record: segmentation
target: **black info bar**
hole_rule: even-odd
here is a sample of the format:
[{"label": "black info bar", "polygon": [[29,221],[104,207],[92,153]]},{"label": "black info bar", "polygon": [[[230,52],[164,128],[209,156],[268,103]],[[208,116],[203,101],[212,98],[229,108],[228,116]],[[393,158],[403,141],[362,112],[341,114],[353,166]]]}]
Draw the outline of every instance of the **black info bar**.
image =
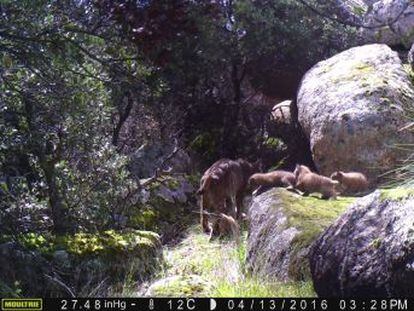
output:
[{"label": "black info bar", "polygon": [[44,310],[49,311],[87,311],[91,310],[114,311],[134,310],[139,311],[156,311],[160,310],[165,311],[174,310],[181,311],[209,310],[228,311],[261,311],[265,310],[278,311],[308,311],[355,310],[359,311],[384,310],[414,310],[414,298],[388,298],[384,299],[362,298],[353,299],[351,298],[341,299],[337,298],[333,299],[315,298],[35,298],[31,299],[13,298],[4,298],[1,302],[1,309],[4,311],[36,311]]}]

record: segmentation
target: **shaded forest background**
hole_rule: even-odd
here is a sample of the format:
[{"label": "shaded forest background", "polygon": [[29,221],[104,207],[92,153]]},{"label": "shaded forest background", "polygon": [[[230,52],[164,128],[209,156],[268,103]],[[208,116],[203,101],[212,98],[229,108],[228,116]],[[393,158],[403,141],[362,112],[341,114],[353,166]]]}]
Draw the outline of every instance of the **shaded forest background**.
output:
[{"label": "shaded forest background", "polygon": [[134,176],[130,163],[131,155],[141,147],[155,143],[169,145],[187,151],[194,161],[196,171],[204,168],[220,157],[260,159],[268,166],[275,165],[289,154],[283,141],[269,135],[267,123],[272,106],[252,103],[252,89],[270,97],[282,99],[294,98],[301,77],[314,63],[356,43],[354,29],[314,13],[309,5],[334,17],[336,7],[317,0],[307,2],[290,0],[272,1],[200,1],[173,0],[141,1],[53,1],[37,0],[33,1],[0,1],[0,40],[0,227],[3,235],[19,232],[42,231],[61,234],[80,231],[98,231],[122,227],[122,215],[141,206],[141,178],[151,176]]}]

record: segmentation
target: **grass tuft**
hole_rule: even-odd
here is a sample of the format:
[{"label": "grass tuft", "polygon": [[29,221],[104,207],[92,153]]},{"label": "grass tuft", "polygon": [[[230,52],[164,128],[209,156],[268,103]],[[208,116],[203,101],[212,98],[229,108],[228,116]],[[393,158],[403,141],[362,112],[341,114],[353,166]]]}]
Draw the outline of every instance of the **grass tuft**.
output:
[{"label": "grass tuft", "polygon": [[315,295],[311,282],[296,282],[286,283],[256,278],[246,273],[245,264],[247,232],[242,232],[241,243],[237,245],[233,240],[218,240],[208,241],[208,236],[200,232],[199,226],[195,226],[190,229],[186,238],[179,244],[174,247],[165,250],[166,265],[164,270],[159,276],[158,280],[151,286],[148,294],[155,296],[169,297],[174,296],[223,297],[314,297]]}]

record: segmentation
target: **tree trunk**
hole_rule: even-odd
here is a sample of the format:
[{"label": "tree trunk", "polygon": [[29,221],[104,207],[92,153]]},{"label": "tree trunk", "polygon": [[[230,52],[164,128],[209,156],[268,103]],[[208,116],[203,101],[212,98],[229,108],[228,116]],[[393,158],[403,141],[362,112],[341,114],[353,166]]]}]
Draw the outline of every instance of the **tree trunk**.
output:
[{"label": "tree trunk", "polygon": [[55,168],[55,163],[46,160],[46,156],[42,155],[40,158],[40,162],[48,187],[48,191],[49,203],[51,210],[51,215],[53,222],[53,232],[57,234],[61,234],[69,232],[69,224],[67,216],[67,208],[64,203],[57,183]]}]

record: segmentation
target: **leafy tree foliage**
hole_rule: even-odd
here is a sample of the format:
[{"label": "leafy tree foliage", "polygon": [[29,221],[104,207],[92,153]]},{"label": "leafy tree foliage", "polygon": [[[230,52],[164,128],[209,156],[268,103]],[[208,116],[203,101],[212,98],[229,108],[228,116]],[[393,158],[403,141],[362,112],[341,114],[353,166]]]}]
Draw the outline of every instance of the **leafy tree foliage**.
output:
[{"label": "leafy tree foliage", "polygon": [[0,99],[1,227],[28,230],[44,228],[60,233],[75,230],[95,230],[116,226],[123,213],[138,204],[139,185],[131,178],[128,169],[128,155],[145,142],[158,141],[168,143],[176,139],[208,163],[219,157],[245,156],[255,158],[265,142],[263,124],[270,107],[255,106],[248,98],[244,84],[248,82],[265,94],[283,98],[293,97],[301,75],[315,62],[347,46],[352,38],[348,29],[316,15],[306,7],[294,0],[271,1],[225,0],[216,1],[188,0],[114,0],[75,0],[57,1],[45,0],[25,1],[9,0],[0,2]]},{"label": "leafy tree foliage", "polygon": [[[109,79],[113,72],[124,70],[126,80],[128,76],[127,69],[118,65],[118,61],[113,59],[119,56],[108,53],[108,45],[99,32],[90,35],[89,29],[94,26],[103,29],[98,18],[90,17],[92,7],[78,2],[69,3],[65,6],[49,1],[10,1],[1,4],[2,21],[0,26],[2,70],[1,75],[2,84],[1,101],[3,134],[1,138],[2,182],[2,211],[8,213],[7,208],[19,210],[23,216],[29,212],[29,205],[44,205],[45,200],[50,208],[49,214],[53,222],[53,229],[57,232],[65,232],[77,225],[82,227],[84,224],[106,226],[125,197],[135,185],[128,177],[125,159],[118,155],[111,141],[111,120],[114,108],[110,91],[123,81]],[[116,54],[123,53],[119,49]]]}]

